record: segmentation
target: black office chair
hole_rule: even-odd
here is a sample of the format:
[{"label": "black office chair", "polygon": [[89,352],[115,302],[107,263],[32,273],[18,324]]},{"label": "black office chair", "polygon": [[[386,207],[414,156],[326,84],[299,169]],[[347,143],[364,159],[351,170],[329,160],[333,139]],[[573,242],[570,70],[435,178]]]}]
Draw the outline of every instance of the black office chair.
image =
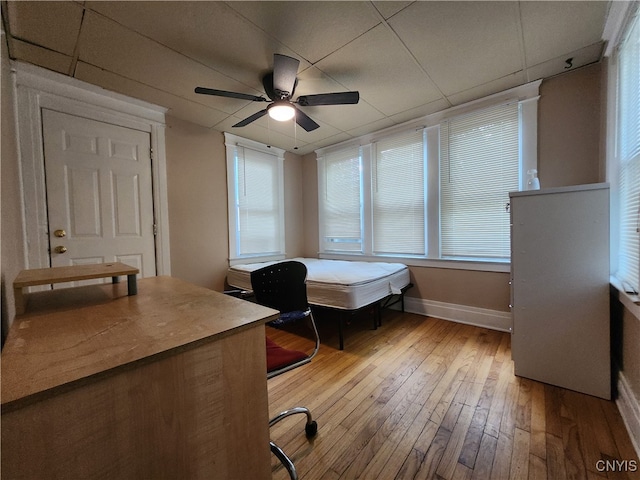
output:
[{"label": "black office chair", "polygon": [[[264,267],[251,273],[251,283],[256,303],[281,311],[278,319],[269,324],[279,329],[288,324],[307,319],[315,337],[315,347],[311,353],[285,349],[277,344],[267,337],[267,378],[271,378],[308,363],[318,352],[320,341],[316,325],[307,298],[306,284],[307,270],[303,263],[295,261],[284,261]],[[317,432],[317,424],[307,407],[295,407],[278,414],[269,421],[269,428],[287,417],[296,414],[305,414],[307,418],[305,427],[305,431],[308,438],[315,436]],[[292,480],[297,480],[297,473],[294,464],[281,448],[271,441],[270,445],[272,453],[276,456],[287,470]]]}]

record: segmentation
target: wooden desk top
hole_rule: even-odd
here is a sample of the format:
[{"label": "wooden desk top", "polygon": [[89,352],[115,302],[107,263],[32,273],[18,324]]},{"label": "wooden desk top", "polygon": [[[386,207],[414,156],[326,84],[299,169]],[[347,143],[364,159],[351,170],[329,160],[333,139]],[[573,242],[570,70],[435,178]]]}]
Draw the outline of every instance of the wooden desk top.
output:
[{"label": "wooden desk top", "polygon": [[2,394],[1,401],[3,410],[16,408],[66,388],[72,388],[75,383],[160,355],[170,355],[173,351],[191,347],[276,318],[277,311],[200,287],[175,278],[163,276],[140,279],[137,296],[128,296],[126,284],[110,284],[54,290],[32,294],[27,313],[17,316],[11,328],[1,356]]}]

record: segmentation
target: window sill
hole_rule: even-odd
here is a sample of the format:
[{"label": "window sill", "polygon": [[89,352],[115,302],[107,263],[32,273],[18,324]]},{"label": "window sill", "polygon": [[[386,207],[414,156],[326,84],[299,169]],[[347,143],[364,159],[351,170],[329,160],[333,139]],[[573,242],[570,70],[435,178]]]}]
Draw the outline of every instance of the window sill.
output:
[{"label": "window sill", "polygon": [[319,258],[328,259],[358,261],[379,262],[402,263],[408,266],[449,269],[493,272],[510,273],[510,262],[486,261],[462,259],[432,259],[411,257],[393,256],[372,256],[352,254],[330,253],[318,253]]},{"label": "window sill", "polygon": [[640,321],[640,296],[638,295],[630,294],[625,291],[620,282],[615,276],[610,276],[610,283],[617,293],[617,299],[623,304],[626,309]]}]

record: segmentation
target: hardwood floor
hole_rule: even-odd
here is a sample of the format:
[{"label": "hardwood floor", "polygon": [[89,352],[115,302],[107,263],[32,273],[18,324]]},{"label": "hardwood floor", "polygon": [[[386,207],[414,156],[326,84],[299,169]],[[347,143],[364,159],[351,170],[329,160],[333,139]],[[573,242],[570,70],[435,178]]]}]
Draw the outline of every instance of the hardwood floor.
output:
[{"label": "hardwood floor", "polygon": [[[369,321],[362,318],[345,330],[345,351],[338,351],[334,325],[328,317],[318,321],[323,342],[319,353],[310,364],[268,381],[271,414],[299,405],[309,407],[319,425],[318,435],[311,442],[304,436],[304,416],[290,417],[271,428],[271,439],[285,449],[294,462],[301,479],[481,479],[640,479],[640,463],[614,403],[513,375],[509,334],[406,313],[384,311],[382,327],[371,331]],[[304,348],[308,338],[268,328],[268,335],[288,348]],[[288,479],[287,473],[272,455],[273,479]],[[627,472],[602,471],[606,465],[622,465],[612,460],[627,461]]]}]

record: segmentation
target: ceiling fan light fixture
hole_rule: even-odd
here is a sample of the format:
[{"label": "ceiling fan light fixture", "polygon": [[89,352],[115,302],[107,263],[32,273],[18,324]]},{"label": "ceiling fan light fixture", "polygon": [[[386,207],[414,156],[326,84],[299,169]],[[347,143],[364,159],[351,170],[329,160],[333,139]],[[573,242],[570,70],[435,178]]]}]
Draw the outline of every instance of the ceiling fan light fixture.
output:
[{"label": "ceiling fan light fixture", "polygon": [[288,102],[284,101],[282,102],[275,102],[268,107],[268,113],[271,118],[277,121],[287,121],[293,118],[295,114],[295,108]]}]

